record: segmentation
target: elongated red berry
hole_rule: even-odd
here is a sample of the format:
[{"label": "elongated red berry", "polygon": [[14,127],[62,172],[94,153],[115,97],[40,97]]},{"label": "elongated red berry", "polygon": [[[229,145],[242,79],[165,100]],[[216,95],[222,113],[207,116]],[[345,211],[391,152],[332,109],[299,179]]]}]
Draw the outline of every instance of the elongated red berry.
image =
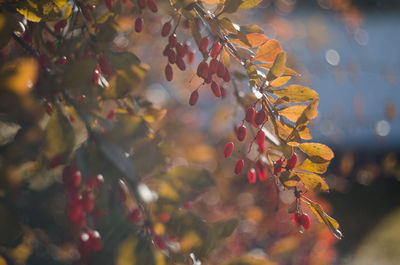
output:
[{"label": "elongated red berry", "polygon": [[298,158],[296,154],[297,153],[293,153],[290,159],[287,160],[286,168],[290,170],[292,169],[296,166],[298,159]]},{"label": "elongated red berry", "polygon": [[261,110],[257,112],[254,119],[254,123],[257,125],[262,125],[260,124],[264,123],[266,117],[266,113],[262,108]]},{"label": "elongated red berry", "polygon": [[90,191],[88,190],[84,190],[82,194],[82,205],[85,212],[90,213],[94,208],[95,198],[94,194]]},{"label": "elongated red berry", "polygon": [[225,74],[225,67],[223,63],[221,62],[219,62],[218,65],[217,71],[217,75],[219,78],[223,78]]},{"label": "elongated red berry", "polygon": [[279,174],[282,170],[283,160],[281,157],[280,159],[276,161],[274,168],[274,175],[275,175]]},{"label": "elongated red berry", "polygon": [[103,247],[103,243],[99,232],[95,230],[90,230],[88,234],[89,234],[89,239],[91,247],[94,251],[98,251],[102,249]]},{"label": "elongated red berry", "polygon": [[208,64],[204,61],[202,61],[198,66],[197,71],[197,75],[202,78],[205,79],[207,79],[208,75]]},{"label": "elongated red berry", "polygon": [[189,103],[192,106],[196,104],[198,100],[199,96],[198,90],[197,89],[193,91],[190,96]]},{"label": "elongated red berry", "polygon": [[176,34],[175,33],[170,35],[168,41],[169,39],[169,43],[171,49],[172,48],[176,46],[177,42]]},{"label": "elongated red berry", "polygon": [[181,71],[184,71],[186,69],[186,65],[182,57],[177,57],[176,62],[176,64]]},{"label": "elongated red berry", "polygon": [[258,176],[261,182],[262,181],[263,181],[267,179],[267,173],[266,168],[265,168],[263,163],[259,160],[256,163],[256,169]]},{"label": "elongated red berry", "polygon": [[100,184],[104,182],[104,178],[102,174],[98,174],[98,175],[92,177],[88,179],[85,183],[86,186],[90,188],[97,188]]},{"label": "elongated red berry", "polygon": [[65,28],[67,24],[67,21],[63,19],[63,20],[58,21],[54,26],[54,29],[57,34],[60,34],[63,28]]},{"label": "elongated red berry", "polygon": [[168,52],[168,60],[170,64],[174,64],[175,63],[177,58],[176,54],[174,50],[170,49]]},{"label": "elongated red berry", "polygon": [[166,249],[166,245],[163,239],[163,238],[156,234],[154,234],[153,237],[154,244],[161,250],[165,250]]},{"label": "elongated red berry", "polygon": [[142,217],[142,213],[140,209],[139,208],[135,208],[131,210],[129,214],[129,220],[131,224],[137,224],[140,220],[141,222]]},{"label": "elongated red berry", "polygon": [[258,145],[263,145],[265,142],[265,134],[263,130],[260,130],[257,132],[256,141]]},{"label": "elongated red berry", "polygon": [[167,44],[164,49],[163,52],[163,56],[168,56],[169,50],[171,49],[170,44]]},{"label": "elongated red berry", "polygon": [[181,43],[177,42],[176,47],[177,55],[178,57],[182,57],[183,58],[186,52],[184,47]]},{"label": "elongated red berry", "polygon": [[248,106],[246,111],[245,120],[250,123],[252,123],[254,119],[255,113],[255,111],[253,107],[249,106]]},{"label": "elongated red berry", "polygon": [[221,93],[220,89],[218,85],[215,81],[212,81],[211,83],[211,87],[213,94],[217,97],[221,97]]},{"label": "elongated red berry", "polygon": [[84,4],[81,5],[81,10],[82,14],[85,18],[87,21],[91,21],[91,17],[88,10],[88,6]]},{"label": "elongated red berry", "polygon": [[212,77],[209,73],[207,77],[204,81],[206,84],[210,84],[213,80],[212,81]]},{"label": "elongated red berry", "polygon": [[78,221],[80,217],[82,210],[82,206],[80,202],[81,201],[76,201],[78,202],[69,202],[67,206],[66,211],[67,217],[69,221],[74,222]]},{"label": "elongated red berry", "polygon": [[210,52],[210,55],[212,58],[216,58],[217,57],[219,53],[221,48],[221,44],[217,41],[214,41],[213,44],[212,48]]},{"label": "elongated red berry", "polygon": [[83,232],[80,234],[79,243],[79,247],[78,245],[79,252],[81,256],[82,257],[86,257],[90,254],[91,248],[90,238],[88,234],[88,233]]},{"label": "elongated red berry", "polygon": [[78,188],[81,182],[81,174],[79,170],[72,172],[66,172],[64,167],[63,176],[63,180],[64,184],[67,188],[74,189]]},{"label": "elongated red berry", "polygon": [[116,118],[116,113],[114,109],[111,110],[107,113],[106,118],[110,120],[115,120]]},{"label": "elongated red berry", "polygon": [[294,221],[296,225],[297,226],[301,226],[306,230],[310,228],[311,223],[309,217],[306,213],[301,214],[297,213],[296,212],[293,216]]},{"label": "elongated red berry", "polygon": [[248,172],[247,176],[248,178],[249,183],[255,183],[256,181],[256,172],[254,168],[251,168]]},{"label": "elongated red berry", "polygon": [[109,10],[113,9],[115,3],[114,0],[105,0],[105,4],[108,10],[109,8]]},{"label": "elongated red berry", "polygon": [[173,78],[173,70],[171,66],[172,65],[167,64],[165,69],[165,73],[166,79],[167,81],[171,81]]},{"label": "elongated red berry", "polygon": [[235,164],[235,168],[234,170],[235,174],[239,175],[240,174],[241,174],[244,164],[244,160],[243,159],[239,159]]},{"label": "elongated red berry", "polygon": [[138,0],[137,2],[139,7],[142,9],[146,8],[147,2],[147,0]]},{"label": "elongated red berry", "polygon": [[169,21],[165,23],[164,24],[161,31],[161,35],[164,37],[168,36],[172,27],[171,23]]},{"label": "elongated red berry", "polygon": [[215,74],[217,72],[219,61],[214,58],[210,60],[209,67],[209,73],[211,74]]},{"label": "elongated red berry", "polygon": [[225,72],[223,78],[224,82],[229,82],[231,79],[230,73],[228,69],[225,67]]},{"label": "elongated red berry", "polygon": [[199,50],[204,53],[206,52],[209,45],[209,41],[207,37],[204,37],[200,40],[199,45]]},{"label": "elongated red berry", "polygon": [[66,56],[62,56],[58,58],[55,62],[57,64],[62,64],[62,65],[66,63],[67,61],[67,60]]},{"label": "elongated red berry", "polygon": [[102,73],[104,73],[108,75],[111,75],[113,73],[113,69],[109,61],[105,55],[104,54],[100,54],[98,60],[100,68]]},{"label": "elongated red berry", "polygon": [[193,51],[189,51],[188,54],[188,63],[191,64],[194,62],[195,54]]},{"label": "elongated red berry", "polygon": [[158,8],[156,3],[155,0],[148,0],[147,3],[147,7],[154,13],[158,12]]},{"label": "elongated red berry", "polygon": [[245,125],[241,125],[238,129],[237,133],[237,137],[239,141],[243,141],[245,139],[247,132],[246,126]]},{"label": "elongated red berry", "polygon": [[229,142],[225,145],[223,153],[225,158],[229,157],[232,153],[234,148],[234,144],[233,142]]},{"label": "elongated red berry", "polygon": [[139,33],[142,31],[144,22],[143,18],[139,17],[137,19],[136,17],[135,24],[135,31]]},{"label": "elongated red berry", "polygon": [[94,72],[93,76],[92,77],[92,81],[94,84],[98,84],[99,80],[100,72],[97,68]]}]

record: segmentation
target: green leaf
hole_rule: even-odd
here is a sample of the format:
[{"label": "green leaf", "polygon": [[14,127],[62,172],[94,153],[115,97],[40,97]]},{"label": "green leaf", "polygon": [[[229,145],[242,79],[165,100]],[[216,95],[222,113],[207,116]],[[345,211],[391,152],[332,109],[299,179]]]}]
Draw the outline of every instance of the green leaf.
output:
[{"label": "green leaf", "polygon": [[56,106],[45,129],[46,133],[46,143],[45,152],[46,156],[50,159],[58,155],[64,158],[66,158],[72,150],[74,146],[75,142],[75,134],[73,129],[68,118],[64,114],[61,110],[59,106]]}]

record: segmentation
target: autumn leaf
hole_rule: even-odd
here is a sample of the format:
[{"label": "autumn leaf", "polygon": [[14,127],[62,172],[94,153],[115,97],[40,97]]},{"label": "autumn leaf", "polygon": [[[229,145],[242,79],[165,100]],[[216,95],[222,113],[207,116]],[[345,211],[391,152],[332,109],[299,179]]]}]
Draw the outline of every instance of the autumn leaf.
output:
[{"label": "autumn leaf", "polygon": [[318,98],[318,94],[313,90],[311,88],[305,87],[298,85],[289,85],[278,90],[274,90],[272,93],[282,98],[287,101],[292,102],[305,102],[316,99]]},{"label": "autumn leaf", "polygon": [[280,52],[276,57],[274,62],[268,73],[267,78],[268,81],[270,81],[276,78],[281,76],[283,74],[286,62],[286,53],[284,52]]},{"label": "autumn leaf", "polygon": [[324,179],[323,179],[318,175],[313,173],[307,172],[300,172],[296,171],[296,174],[300,179],[306,187],[308,189],[315,191],[328,191],[329,189],[328,185],[327,184]]},{"label": "autumn leaf", "polygon": [[290,106],[279,111],[279,114],[284,117],[293,122],[296,122],[306,108],[308,106],[302,105],[297,105],[293,106]]},{"label": "autumn leaf", "polygon": [[311,160],[316,161],[316,160],[323,161],[328,161],[332,159],[333,159],[334,155],[333,151],[327,146],[323,144],[317,143],[303,143],[299,145],[299,147]]},{"label": "autumn leaf", "polygon": [[255,56],[252,60],[253,61],[270,62],[274,61],[277,55],[282,51],[282,47],[281,46],[277,40],[271,39],[273,40],[269,40],[261,46],[259,48]]},{"label": "autumn leaf", "polygon": [[327,162],[318,163],[314,162],[308,158],[306,159],[305,159],[301,165],[297,166],[297,168],[303,170],[321,174],[325,173],[328,167],[330,162],[329,161]]}]

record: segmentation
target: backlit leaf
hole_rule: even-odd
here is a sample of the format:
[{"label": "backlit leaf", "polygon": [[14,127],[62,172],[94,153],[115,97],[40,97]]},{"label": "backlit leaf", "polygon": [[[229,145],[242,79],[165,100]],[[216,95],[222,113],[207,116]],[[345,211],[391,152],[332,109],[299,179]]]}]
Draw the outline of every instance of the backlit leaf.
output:
[{"label": "backlit leaf", "polygon": [[325,173],[328,167],[330,162],[328,161],[329,162],[316,163],[307,158],[308,159],[305,159],[303,163],[297,167],[299,169],[312,172],[321,174]]},{"label": "backlit leaf", "polygon": [[220,26],[225,30],[231,33],[236,34],[240,28],[239,26],[235,27],[235,26],[229,18],[223,17],[225,18],[220,19],[219,22]]},{"label": "backlit leaf", "polygon": [[279,87],[286,84],[291,78],[291,76],[281,76],[275,79],[270,82],[270,86],[275,87]]},{"label": "backlit leaf", "polygon": [[277,40],[271,39],[273,40],[269,40],[261,46],[259,48],[257,52],[255,57],[251,60],[255,61],[268,62],[273,62],[278,54],[282,51],[282,50],[281,46]]},{"label": "backlit leaf", "polygon": [[38,64],[36,60],[32,58],[24,58],[22,59],[18,59],[4,65],[0,70],[0,84],[2,88],[7,88],[15,93],[20,96],[28,95],[36,82],[38,71]]},{"label": "backlit leaf", "polygon": [[285,67],[286,61],[286,53],[284,52],[280,52],[276,57],[274,62],[267,76],[267,80],[269,81],[281,76],[283,73]]},{"label": "backlit leaf", "polygon": [[294,106],[290,106],[284,109],[279,111],[279,114],[284,117],[293,122],[296,122],[306,108],[308,106],[302,105],[296,105]]},{"label": "backlit leaf", "polygon": [[318,175],[313,173],[307,172],[296,172],[296,174],[300,179],[306,187],[308,189],[315,191],[327,191],[330,189],[329,188],[326,182]]},{"label": "backlit leaf", "polygon": [[303,143],[299,145],[299,147],[311,160],[316,157],[316,158],[320,158],[327,161],[333,159],[334,155],[333,151],[327,146],[323,144],[317,143]]},{"label": "backlit leaf", "polygon": [[315,118],[318,114],[317,108],[319,103],[319,99],[315,99],[306,107],[301,115],[296,122],[296,127],[300,127],[300,126],[308,124],[310,120]]},{"label": "backlit leaf", "polygon": [[261,2],[263,1],[261,0],[242,0],[244,1],[240,4],[239,9],[246,9],[251,8],[256,6]]},{"label": "backlit leaf", "polygon": [[272,93],[282,98],[287,101],[292,102],[305,102],[316,99],[318,98],[318,94],[313,90],[310,88],[297,85],[289,85],[287,86],[282,88],[278,90],[273,91]]},{"label": "backlit leaf", "polygon": [[263,34],[259,33],[249,33],[247,34],[241,33],[236,35],[237,38],[230,40],[230,42],[247,48],[254,48],[259,46],[263,44],[267,41],[268,41],[268,37]]}]

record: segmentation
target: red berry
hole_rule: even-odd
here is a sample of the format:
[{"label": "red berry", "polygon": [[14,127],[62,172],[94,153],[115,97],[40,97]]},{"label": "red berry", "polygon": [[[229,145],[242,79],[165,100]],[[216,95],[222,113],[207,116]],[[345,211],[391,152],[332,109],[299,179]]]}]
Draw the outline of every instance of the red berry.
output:
[{"label": "red berry", "polygon": [[142,213],[140,209],[136,208],[135,208],[131,210],[129,214],[129,219],[132,224],[137,224],[142,218]]},{"label": "red berry", "polygon": [[258,176],[261,182],[262,181],[263,181],[267,179],[267,173],[266,169],[263,164],[259,159],[256,163],[256,168]]},{"label": "red berry", "polygon": [[237,175],[241,174],[244,164],[244,160],[240,159],[241,160],[237,160],[237,162],[236,162],[234,171]]},{"label": "red berry", "polygon": [[75,222],[79,220],[82,210],[82,204],[79,202],[81,201],[76,201],[72,202],[69,202],[67,206],[66,212],[68,220],[72,222]]},{"label": "red berry", "polygon": [[98,174],[98,175],[92,177],[87,180],[85,184],[88,187],[93,188],[97,188],[99,185],[100,184],[104,182],[104,178],[102,174]]},{"label": "red berry", "polygon": [[237,133],[237,137],[239,141],[243,141],[245,139],[247,132],[246,127],[245,125],[241,125],[238,129]]},{"label": "red berry", "polygon": [[296,212],[293,216],[294,221],[296,225],[297,226],[301,225],[306,230],[310,228],[311,223],[309,217],[306,213],[301,214],[297,213]]},{"label": "red berry", "polygon": [[54,55],[55,51],[54,43],[50,41],[48,41],[46,42],[48,50],[52,53],[53,53]]},{"label": "red berry", "polygon": [[221,85],[220,84],[221,96],[223,98],[227,97],[226,96],[226,92],[225,88]]},{"label": "red berry", "polygon": [[225,67],[225,72],[223,78],[223,79],[225,82],[229,82],[231,79],[230,73],[228,69]]},{"label": "red berry", "polygon": [[186,69],[186,65],[182,57],[177,57],[176,64],[181,71],[187,70]]},{"label": "red berry", "polygon": [[154,234],[153,237],[154,244],[161,250],[165,250],[166,249],[166,245],[163,239],[158,235]]},{"label": "red berry", "polygon": [[199,50],[204,53],[206,52],[209,45],[209,41],[207,37],[204,37],[200,40],[199,45]]},{"label": "red berry", "polygon": [[219,53],[221,48],[221,44],[217,41],[214,41],[212,48],[210,52],[210,56],[213,58],[216,58],[217,57]]},{"label": "red berry", "polygon": [[51,159],[48,164],[48,168],[51,169],[56,167],[62,164],[63,160],[62,160],[61,156],[57,155]]},{"label": "red berry", "polygon": [[210,60],[209,67],[209,73],[211,74],[215,74],[217,72],[218,66],[218,61],[214,58]]},{"label": "red berry", "polygon": [[159,218],[159,220],[163,223],[165,223],[169,221],[170,219],[170,215],[164,212],[162,213],[160,213]]},{"label": "red berry", "polygon": [[67,60],[66,56],[62,56],[58,58],[55,62],[57,64],[64,64],[68,61]]},{"label": "red berry", "polygon": [[101,71],[103,73],[110,75],[113,73],[113,70],[111,65],[107,58],[106,58],[104,54],[100,54],[99,56],[99,60],[98,60]]},{"label": "red berry", "polygon": [[254,119],[255,113],[255,111],[253,107],[249,106],[250,107],[247,107],[245,118],[246,121],[250,123],[252,123]]},{"label": "red berry", "polygon": [[190,96],[189,103],[192,106],[196,104],[198,100],[199,96],[198,90],[197,89],[193,91]]},{"label": "red berry", "polygon": [[63,20],[58,21],[54,26],[54,29],[57,34],[60,34],[63,28],[65,28],[67,24],[67,21],[63,19]]},{"label": "red berry", "polygon": [[206,84],[210,84],[213,80],[212,81],[212,77],[209,73],[207,77],[204,81]]},{"label": "red berry", "polygon": [[[70,189],[75,189],[79,187],[81,180],[81,174],[79,170],[72,172],[63,171],[63,181],[65,186]],[[65,168],[64,169],[65,171]]]},{"label": "red berry", "polygon": [[274,175],[275,175],[279,174],[282,170],[283,160],[281,157],[280,159],[276,161],[276,163],[274,167]]},{"label": "red berry", "polygon": [[169,63],[174,64],[176,61],[176,54],[174,50],[170,49],[168,52],[168,59]]},{"label": "red berry", "polygon": [[170,44],[167,44],[164,49],[163,54],[164,56],[168,56],[169,50],[171,49]]},{"label": "red berry", "polygon": [[165,72],[166,80],[168,81],[172,81],[173,77],[173,70],[170,64],[167,64],[165,68]]},{"label": "red berry", "polygon": [[248,172],[247,176],[248,178],[249,183],[255,183],[256,181],[256,172],[254,168],[251,168]]},{"label": "red berry", "polygon": [[205,79],[207,79],[208,75],[208,64],[204,61],[202,61],[198,66],[197,71],[197,75],[202,78]]},{"label": "red berry", "polygon": [[108,10],[109,8],[109,10],[113,9],[114,5],[114,0],[105,0],[105,4]]},{"label": "red berry", "polygon": [[136,17],[135,24],[135,31],[139,33],[142,31],[144,22],[143,18],[139,17],[137,19]]},{"label": "red berry", "polygon": [[164,37],[168,36],[168,34],[169,34],[172,27],[171,23],[170,22],[166,22],[163,26],[161,31],[161,35]]},{"label": "red berry", "polygon": [[217,76],[221,78],[223,78],[225,74],[225,67],[223,63],[221,62],[219,62],[218,65],[217,72]]},{"label": "red berry", "polygon": [[50,62],[49,58],[45,55],[40,55],[39,58],[39,63],[41,68],[48,68],[50,63]]},{"label": "red berry", "polygon": [[180,43],[178,42],[176,45],[176,49],[178,57],[182,57],[183,58],[186,52],[184,46]]},{"label": "red berry", "polygon": [[92,77],[92,82],[96,84],[98,84],[99,80],[100,73],[98,69],[97,68],[94,72],[93,76]]},{"label": "red berry", "polygon": [[88,6],[84,4],[81,5],[81,10],[82,14],[85,18],[87,21],[91,21],[91,17],[88,11]]},{"label": "red berry", "polygon": [[95,197],[93,193],[91,191],[87,190],[84,190],[82,194],[82,204],[84,211],[86,211],[88,213],[92,212],[92,211],[94,208]]},{"label": "red berry", "polygon": [[265,134],[263,130],[259,130],[257,133],[256,140],[257,144],[260,145],[264,145],[265,143]]},{"label": "red berry", "polygon": [[193,51],[189,51],[188,54],[188,63],[191,64],[194,62],[195,54]]},{"label": "red berry", "polygon": [[298,160],[298,158],[296,154],[297,153],[293,153],[290,159],[287,160],[286,168],[289,170],[293,169],[296,165]]},{"label": "red berry", "polygon": [[91,248],[90,238],[88,234],[84,232],[83,231],[80,235],[79,242],[79,251],[82,257],[86,257],[90,254]]},{"label": "red berry", "polygon": [[212,81],[211,86],[211,87],[213,94],[217,97],[221,97],[221,91],[218,85],[215,81]]},{"label": "red berry", "polygon": [[176,34],[175,33],[170,35],[168,41],[169,39],[169,43],[171,49],[172,48],[176,46],[177,42]]},{"label": "red berry", "polygon": [[81,228],[85,225],[87,218],[86,213],[82,212],[81,212],[80,216],[78,218],[74,223],[77,228]]},{"label": "red berry", "polygon": [[148,0],[147,2],[147,6],[152,12],[156,13],[158,10],[157,3],[156,5],[155,0]]},{"label": "red berry", "polygon": [[254,123],[259,126],[260,125],[264,123],[266,117],[266,113],[265,111],[261,109],[261,110],[257,112],[254,119]]},{"label": "red berry", "polygon": [[116,118],[116,114],[115,110],[110,110],[107,114],[106,118],[110,120],[115,120]]},{"label": "red berry", "polygon": [[142,9],[144,9],[145,8],[147,4],[147,0],[138,0],[137,2],[139,7]]},{"label": "red berry", "polygon": [[89,239],[91,247],[94,251],[98,251],[102,249],[103,247],[103,243],[99,232],[95,230],[90,230],[88,234],[89,234]]},{"label": "red berry", "polygon": [[232,153],[234,148],[234,144],[233,142],[229,142],[225,145],[223,153],[225,158],[229,157]]}]

